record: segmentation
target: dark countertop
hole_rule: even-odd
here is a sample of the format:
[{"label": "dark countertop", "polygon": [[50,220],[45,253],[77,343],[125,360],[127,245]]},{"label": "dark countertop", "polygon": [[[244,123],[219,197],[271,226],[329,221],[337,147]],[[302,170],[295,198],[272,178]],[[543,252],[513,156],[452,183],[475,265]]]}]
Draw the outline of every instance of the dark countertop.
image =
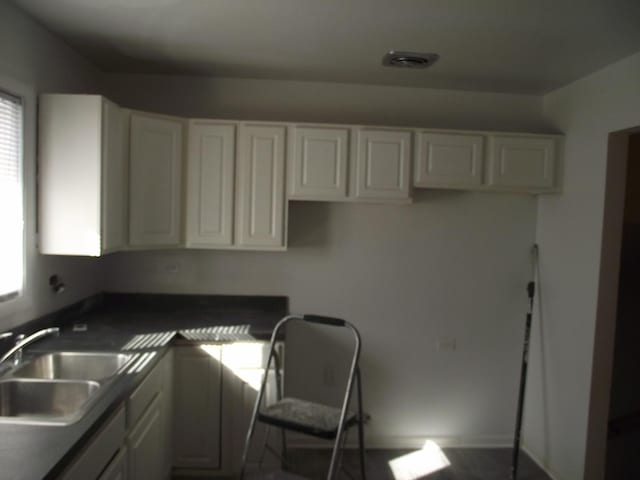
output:
[{"label": "dark countertop", "polygon": [[[257,340],[268,340],[275,323],[287,313],[288,305],[286,297],[121,294],[102,294],[31,322],[21,327],[17,333],[28,332],[54,325],[62,326],[60,336],[44,339],[25,350],[25,361],[29,354],[39,351],[119,351],[135,334],[194,328],[206,326],[250,324],[250,334]],[[128,397],[163,356],[158,354],[141,373],[120,375],[111,383],[102,387],[108,389],[81,420],[69,425],[33,425],[0,423],[0,479],[33,480],[56,478],[72,460],[78,451],[101,425]],[[73,324],[86,323],[87,329],[83,332],[73,331]],[[155,350],[162,354],[167,348]]]}]

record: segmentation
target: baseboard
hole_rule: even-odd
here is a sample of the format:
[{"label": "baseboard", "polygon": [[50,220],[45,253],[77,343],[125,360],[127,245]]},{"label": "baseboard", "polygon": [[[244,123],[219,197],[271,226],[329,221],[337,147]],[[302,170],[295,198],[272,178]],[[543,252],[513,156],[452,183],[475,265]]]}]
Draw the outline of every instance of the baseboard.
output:
[{"label": "baseboard", "polygon": [[552,480],[562,480],[558,476],[547,468],[542,460],[536,455],[531,452],[524,444],[521,448],[522,452],[523,451],[530,457],[533,462],[537,464],[539,468],[545,472]]},{"label": "baseboard", "polygon": [[[443,448],[451,447],[466,448],[509,448],[512,444],[512,438],[505,436],[479,436],[475,437],[449,436],[422,436],[418,437],[396,436],[374,436],[365,438],[365,446],[369,449],[418,449],[422,448],[426,440],[432,440],[438,445]],[[294,448],[332,448],[332,442],[319,440],[315,438],[293,433],[287,433],[288,444]],[[346,443],[346,448],[357,448],[357,436],[351,431]]]}]

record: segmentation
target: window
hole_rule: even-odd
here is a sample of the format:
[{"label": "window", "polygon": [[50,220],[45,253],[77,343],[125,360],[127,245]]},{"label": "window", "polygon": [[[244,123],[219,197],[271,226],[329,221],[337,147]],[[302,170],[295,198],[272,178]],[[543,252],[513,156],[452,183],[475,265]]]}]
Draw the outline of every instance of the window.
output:
[{"label": "window", "polygon": [[22,148],[23,118],[23,108],[21,99],[0,90],[0,267],[0,303],[10,300],[19,296],[23,287],[24,275],[24,228],[23,203]]}]

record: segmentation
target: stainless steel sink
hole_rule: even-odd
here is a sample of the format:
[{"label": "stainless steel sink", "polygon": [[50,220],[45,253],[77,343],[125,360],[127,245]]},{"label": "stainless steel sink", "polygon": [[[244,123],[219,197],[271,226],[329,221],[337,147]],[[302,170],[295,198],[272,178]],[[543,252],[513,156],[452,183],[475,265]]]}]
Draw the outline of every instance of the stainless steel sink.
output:
[{"label": "stainless steel sink", "polygon": [[125,369],[133,358],[132,354],[84,352],[53,352],[41,354],[31,359],[25,358],[25,362],[6,374],[0,381],[0,423],[63,424],[69,424],[80,419],[106,390],[103,386],[115,379],[117,375]]},{"label": "stainless steel sink", "polygon": [[131,355],[118,353],[96,353],[74,352],[55,352],[41,355],[31,360],[26,362],[11,373],[11,377],[57,380],[89,380],[101,382],[119,373],[129,362]]},{"label": "stainless steel sink", "polygon": [[100,384],[94,381],[58,381],[15,379],[0,380],[0,423],[70,423],[80,418],[88,408],[91,400],[99,390]]}]

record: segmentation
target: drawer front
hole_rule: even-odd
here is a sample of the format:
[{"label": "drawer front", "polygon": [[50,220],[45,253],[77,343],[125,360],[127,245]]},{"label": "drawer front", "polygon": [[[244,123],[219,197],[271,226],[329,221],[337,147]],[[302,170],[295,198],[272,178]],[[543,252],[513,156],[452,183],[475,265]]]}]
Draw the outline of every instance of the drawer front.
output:
[{"label": "drawer front", "polygon": [[127,463],[127,450],[126,446],[122,446],[122,447],[114,459],[110,462],[108,466],[100,476],[98,480],[127,480],[128,476]]},{"label": "drawer front", "polygon": [[127,425],[130,429],[135,425],[148,406],[162,389],[163,371],[162,366],[164,360],[161,360],[147,376],[129,398],[127,412]]},{"label": "drawer front", "polygon": [[88,447],[80,453],[77,459],[61,477],[64,480],[89,480],[98,478],[100,474],[121,446],[124,440],[126,431],[125,418],[125,410],[122,406],[118,411],[107,423],[88,443]]}]

